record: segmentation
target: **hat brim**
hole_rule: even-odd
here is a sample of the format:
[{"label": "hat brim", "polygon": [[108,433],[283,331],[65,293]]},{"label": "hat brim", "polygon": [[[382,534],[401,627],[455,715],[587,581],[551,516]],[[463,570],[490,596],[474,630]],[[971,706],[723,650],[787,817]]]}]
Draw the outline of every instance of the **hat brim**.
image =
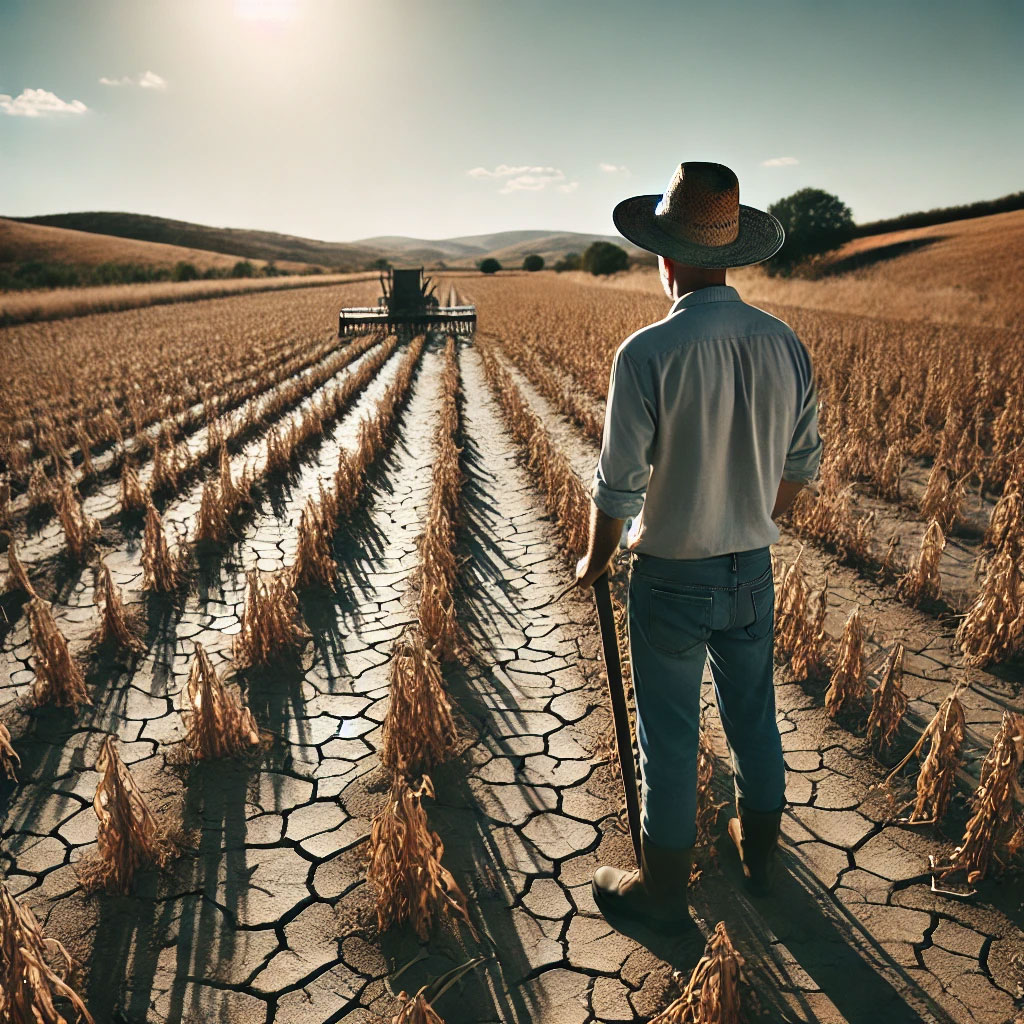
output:
[{"label": "hat brim", "polygon": [[662,199],[662,195],[640,195],[623,200],[613,209],[613,222],[621,235],[641,248],[688,265],[711,269],[742,267],[762,262],[778,252],[786,238],[781,222],[771,214],[745,205],[739,204],[739,228],[736,240],[721,246],[706,246],[693,243],[666,230],[654,211]]}]

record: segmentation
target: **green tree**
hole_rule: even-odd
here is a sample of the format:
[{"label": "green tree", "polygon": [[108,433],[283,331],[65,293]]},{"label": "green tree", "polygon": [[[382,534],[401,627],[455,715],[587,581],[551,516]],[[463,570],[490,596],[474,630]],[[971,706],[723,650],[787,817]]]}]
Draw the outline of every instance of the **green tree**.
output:
[{"label": "green tree", "polygon": [[554,264],[553,269],[557,272],[561,272],[571,270],[579,270],[581,265],[581,258],[579,254],[575,252],[567,252],[565,256]]},{"label": "green tree", "polygon": [[766,263],[766,270],[771,275],[789,276],[797,267],[838,248],[854,236],[856,229],[850,209],[836,196],[823,190],[809,187],[800,190],[768,207],[768,211],[778,218],[786,231],[786,239],[780,252]]},{"label": "green tree", "polygon": [[180,261],[175,264],[172,277],[176,281],[185,281],[196,280],[199,276],[199,272],[193,263],[184,261]]},{"label": "green tree", "polygon": [[370,269],[385,270],[390,269],[391,265],[390,261],[385,257],[378,257],[371,262]]},{"label": "green tree", "polygon": [[541,270],[545,265],[543,257],[539,254],[531,253],[526,256],[523,261],[522,269],[528,271],[533,272]]},{"label": "green tree", "polygon": [[500,262],[491,256],[482,260],[479,264],[479,270],[485,274],[494,274],[502,269]]},{"label": "green tree", "polygon": [[247,260],[238,260],[231,270],[231,276],[237,278],[249,278],[255,276],[255,269],[253,264]]},{"label": "green tree", "polygon": [[628,262],[628,255],[624,249],[612,243],[603,241],[594,241],[584,252],[582,258],[582,268],[596,275],[608,275],[627,268]]}]

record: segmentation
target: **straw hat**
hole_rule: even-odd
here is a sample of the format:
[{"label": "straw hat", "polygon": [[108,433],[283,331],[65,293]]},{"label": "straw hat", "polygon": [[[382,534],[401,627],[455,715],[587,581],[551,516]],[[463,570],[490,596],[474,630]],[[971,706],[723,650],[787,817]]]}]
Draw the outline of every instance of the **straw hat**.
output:
[{"label": "straw hat", "polygon": [[734,172],[723,164],[691,161],[680,164],[663,195],[639,195],[617,203],[612,215],[615,226],[624,237],[644,249],[685,264],[707,268],[727,268],[751,265],[768,259],[781,248],[785,235],[781,224],[772,214],[739,204],[739,182]]}]

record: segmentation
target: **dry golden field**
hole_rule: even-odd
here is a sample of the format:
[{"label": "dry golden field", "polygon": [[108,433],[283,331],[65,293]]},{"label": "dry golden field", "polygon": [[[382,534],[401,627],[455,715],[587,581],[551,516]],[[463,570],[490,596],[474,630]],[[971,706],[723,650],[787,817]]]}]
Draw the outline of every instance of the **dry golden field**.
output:
[{"label": "dry golden field", "polygon": [[[875,239],[879,246],[916,243],[884,261],[814,281],[774,281],[753,270],[729,276],[743,297],[791,323],[810,350],[818,381],[825,453],[819,486],[800,495],[775,546],[777,707],[788,772],[778,895],[755,904],[739,893],[737,864],[723,835],[733,783],[717,708],[707,692],[700,758],[700,849],[690,897],[708,952],[607,925],[593,902],[589,881],[598,864],[627,865],[631,856],[592,599],[564,591],[583,545],[611,357],[622,339],[669,310],[653,271],[604,280],[553,272],[450,276],[437,290],[477,304],[475,335],[368,333],[338,342],[337,309],[376,298],[376,280],[211,298],[0,327],[0,526],[7,572],[0,590],[0,939],[0,999],[15,991],[25,1021],[52,997],[66,1020],[480,1024],[687,1020],[692,1000],[740,998],[750,1021],[1008,1023],[1021,1011],[1024,678],[1024,418],[1021,301],[1012,290],[1024,216],[1007,214]],[[622,566],[613,575],[624,674],[629,688]],[[995,239],[1004,246],[984,277],[976,267]],[[832,261],[865,257],[859,241]]]}]

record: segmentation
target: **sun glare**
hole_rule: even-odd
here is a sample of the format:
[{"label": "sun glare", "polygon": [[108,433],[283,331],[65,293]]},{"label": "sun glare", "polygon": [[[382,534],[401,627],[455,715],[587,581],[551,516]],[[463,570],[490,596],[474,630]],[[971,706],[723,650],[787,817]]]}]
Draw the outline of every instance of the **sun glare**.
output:
[{"label": "sun glare", "polygon": [[244,20],[281,23],[293,20],[297,12],[298,0],[235,0],[235,9],[238,16]]}]

